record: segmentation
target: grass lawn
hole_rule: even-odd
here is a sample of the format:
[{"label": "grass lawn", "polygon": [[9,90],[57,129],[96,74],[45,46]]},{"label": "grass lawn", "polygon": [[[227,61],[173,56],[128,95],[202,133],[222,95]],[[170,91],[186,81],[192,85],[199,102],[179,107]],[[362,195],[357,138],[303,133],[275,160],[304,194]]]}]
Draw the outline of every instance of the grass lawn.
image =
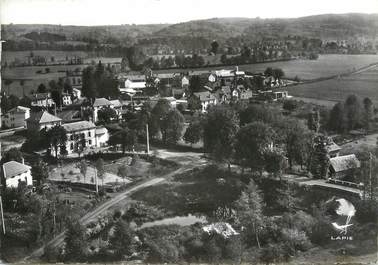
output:
[{"label": "grass lawn", "polygon": [[141,201],[151,206],[162,208],[173,215],[204,214],[211,216],[214,211],[219,207],[228,206],[234,202],[239,196],[242,189],[245,185],[239,176],[232,174],[225,171],[208,167],[207,169],[201,170],[194,170],[188,173],[172,177],[169,182],[147,188],[142,191],[138,191],[131,196],[133,200]]}]

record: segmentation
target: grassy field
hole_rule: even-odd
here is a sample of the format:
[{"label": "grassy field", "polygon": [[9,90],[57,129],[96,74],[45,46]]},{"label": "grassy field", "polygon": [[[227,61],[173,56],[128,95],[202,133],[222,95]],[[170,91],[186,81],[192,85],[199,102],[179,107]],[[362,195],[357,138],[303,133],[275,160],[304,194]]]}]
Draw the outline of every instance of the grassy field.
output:
[{"label": "grassy field", "polygon": [[318,100],[335,101],[333,102],[344,101],[347,96],[351,94],[357,94],[361,99],[368,97],[376,104],[378,104],[378,66],[363,72],[338,79],[334,79],[299,85],[287,88],[290,95]]},{"label": "grassy field", "polygon": [[[76,56],[79,57],[86,58],[89,56],[87,52],[83,51],[67,51],[47,50],[34,50],[36,51],[32,51],[34,55],[35,56],[41,56],[46,57],[47,61],[51,63],[51,57],[53,56],[55,60],[55,62],[64,61],[66,60],[66,57],[71,58]],[[2,54],[2,60],[3,62],[7,62],[8,64],[16,60],[20,62],[27,62],[27,56],[29,56],[31,52],[31,51],[4,51]]]},{"label": "grassy field", "polygon": [[[339,74],[352,71],[361,67],[378,62],[378,55],[320,55],[318,60],[298,60],[274,62],[263,63],[244,65],[239,66],[239,69],[244,71],[259,72],[263,72],[268,67],[277,67],[283,69],[287,77],[292,78],[297,76],[303,80],[315,79]],[[223,66],[218,67],[189,69],[177,70],[183,72],[187,72],[193,70],[204,70],[217,69],[232,68],[232,66],[227,67]],[[168,72],[172,72],[172,70],[156,70],[155,73]]]}]

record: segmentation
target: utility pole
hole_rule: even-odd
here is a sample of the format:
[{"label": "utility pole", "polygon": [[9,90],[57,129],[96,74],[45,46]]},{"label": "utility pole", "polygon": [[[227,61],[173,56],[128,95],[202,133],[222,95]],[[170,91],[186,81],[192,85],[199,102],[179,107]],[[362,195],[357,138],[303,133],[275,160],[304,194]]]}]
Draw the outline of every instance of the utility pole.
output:
[{"label": "utility pole", "polygon": [[374,199],[373,198],[373,192],[372,177],[372,154],[373,153],[369,152],[369,177],[370,193],[370,200]]},{"label": "utility pole", "polygon": [[149,135],[148,122],[146,125],[146,139],[147,149],[147,153],[148,155],[150,151],[149,144]]},{"label": "utility pole", "polygon": [[6,233],[5,224],[3,210],[2,197],[0,194],[0,208],[2,223],[2,227],[3,235],[7,234]]},{"label": "utility pole", "polygon": [[96,192],[98,195],[98,182],[97,173],[97,169],[98,168],[94,167],[95,173],[95,184]]}]

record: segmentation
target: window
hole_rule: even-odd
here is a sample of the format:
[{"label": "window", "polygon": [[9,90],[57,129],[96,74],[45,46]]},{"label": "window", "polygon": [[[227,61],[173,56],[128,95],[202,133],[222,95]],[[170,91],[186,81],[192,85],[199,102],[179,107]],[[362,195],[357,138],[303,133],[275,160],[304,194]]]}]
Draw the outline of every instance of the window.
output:
[{"label": "window", "polygon": [[89,140],[88,143],[90,145],[92,145],[92,140]]},{"label": "window", "polygon": [[74,146],[74,144],[72,142],[70,145],[70,149],[73,150]]},{"label": "window", "polygon": [[89,130],[88,135],[88,137],[91,137],[91,132]]}]

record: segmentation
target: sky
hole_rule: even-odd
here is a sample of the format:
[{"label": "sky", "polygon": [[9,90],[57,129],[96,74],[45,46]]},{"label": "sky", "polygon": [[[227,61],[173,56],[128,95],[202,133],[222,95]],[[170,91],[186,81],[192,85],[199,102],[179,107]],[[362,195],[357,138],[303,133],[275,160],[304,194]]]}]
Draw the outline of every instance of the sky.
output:
[{"label": "sky", "polygon": [[271,0],[183,0],[69,0],[0,0],[0,22],[6,24],[12,23],[17,24],[50,24],[73,25],[109,25],[132,24],[175,23],[193,20],[220,17],[243,17],[278,18],[297,17],[330,13],[378,13],[378,0]]}]

